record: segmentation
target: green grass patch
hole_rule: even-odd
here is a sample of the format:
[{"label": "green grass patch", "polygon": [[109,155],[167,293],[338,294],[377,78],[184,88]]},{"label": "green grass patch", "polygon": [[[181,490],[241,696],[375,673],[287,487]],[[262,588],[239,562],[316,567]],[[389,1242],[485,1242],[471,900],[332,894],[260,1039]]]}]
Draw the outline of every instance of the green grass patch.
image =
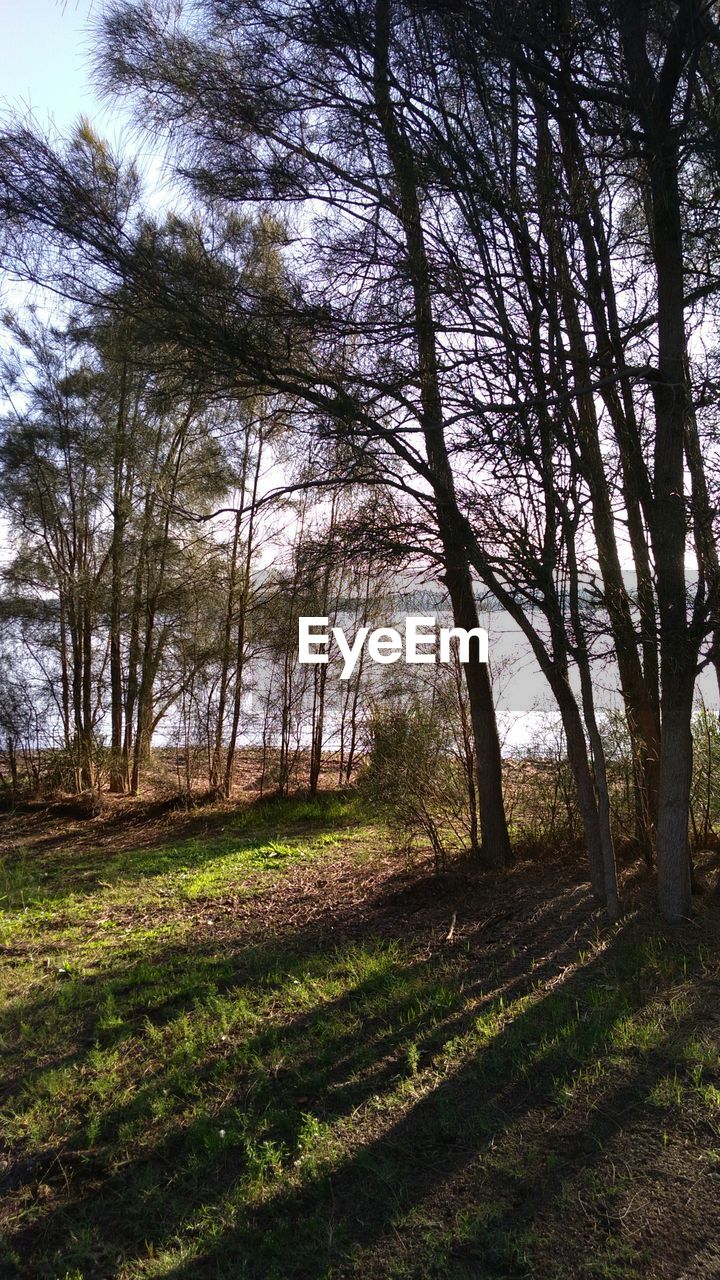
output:
[{"label": "green grass patch", "polygon": [[[212,914],[221,898],[260,895],[294,866],[367,856],[369,826],[353,800],[324,802],[273,803],[233,817],[222,832],[108,857],[61,850],[40,860],[17,859],[4,882],[6,937],[11,938],[0,1046],[10,1066],[0,1121],[0,1141],[17,1163],[2,1275],[24,1277],[213,1278],[390,1277],[628,1277],[644,1275],[642,1246],[623,1227],[630,1207],[654,1191],[643,1187],[648,1142],[661,1157],[688,1108],[707,1129],[707,1166],[715,1168],[720,1147],[717,1038],[698,1024],[702,985],[717,966],[714,943],[689,944],[647,926],[623,925],[551,964],[538,952],[520,981],[511,977],[514,948],[505,942],[484,954],[471,943],[418,942],[406,924],[333,941],[332,933],[213,931]],[[645,1157],[635,1169],[612,1179],[600,1157],[613,1105],[647,1118]],[[576,1135],[574,1165],[563,1152],[564,1129]]]}]

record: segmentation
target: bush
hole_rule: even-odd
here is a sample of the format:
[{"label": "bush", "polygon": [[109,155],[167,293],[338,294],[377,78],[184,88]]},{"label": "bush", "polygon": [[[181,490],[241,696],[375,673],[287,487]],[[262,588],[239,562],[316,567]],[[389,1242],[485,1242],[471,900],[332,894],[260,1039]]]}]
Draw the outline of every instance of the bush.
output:
[{"label": "bush", "polygon": [[693,841],[696,847],[701,848],[715,845],[718,841],[718,831],[720,827],[720,719],[717,714],[708,711],[703,703],[693,722],[693,738],[694,760],[690,815]]},{"label": "bush", "polygon": [[438,869],[444,868],[450,856],[467,850],[472,844],[466,774],[454,751],[452,731],[446,716],[431,704],[415,700],[408,704],[373,711],[370,722],[371,745],[365,767],[359,782],[362,792],[385,810],[399,846],[409,853],[419,838],[430,842]]},{"label": "bush", "polygon": [[539,719],[531,741],[520,758],[505,761],[506,795],[506,811],[513,838],[513,847],[520,856],[538,857],[578,843],[583,835],[574,780],[567,756],[564,735],[556,717],[548,715]]}]

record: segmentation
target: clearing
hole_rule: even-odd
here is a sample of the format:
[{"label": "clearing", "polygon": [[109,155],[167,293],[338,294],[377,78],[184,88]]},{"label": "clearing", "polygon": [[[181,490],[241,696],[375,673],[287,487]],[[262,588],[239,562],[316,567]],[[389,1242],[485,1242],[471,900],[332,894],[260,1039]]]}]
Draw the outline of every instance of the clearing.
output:
[{"label": "clearing", "polygon": [[315,801],[292,799],[182,813],[120,802],[89,821],[39,809],[1,819],[3,973],[0,1186],[3,1195],[0,1273],[4,1278],[217,1280],[494,1278],[695,1280],[720,1276],[720,911],[716,892],[697,900],[697,918],[674,931],[658,925],[643,875],[626,868],[627,916],[609,929],[590,899],[581,864],[521,862],[503,876],[480,876],[467,866],[440,878],[423,858],[411,867],[392,851],[385,828],[351,795],[324,793]]}]

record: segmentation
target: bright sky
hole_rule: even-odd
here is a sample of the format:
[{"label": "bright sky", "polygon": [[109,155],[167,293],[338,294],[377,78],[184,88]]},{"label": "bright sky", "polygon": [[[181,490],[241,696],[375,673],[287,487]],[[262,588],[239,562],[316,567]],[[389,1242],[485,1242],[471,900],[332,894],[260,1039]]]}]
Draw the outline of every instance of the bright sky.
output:
[{"label": "bright sky", "polygon": [[55,127],[60,133],[67,133],[80,116],[88,116],[100,135],[108,140],[115,151],[126,149],[137,158],[148,179],[152,204],[163,203],[163,167],[159,155],[133,130],[127,112],[116,104],[102,102],[91,83],[91,52],[94,42],[93,29],[99,23],[106,0],[0,0],[3,39],[0,45],[0,116],[31,113],[42,130]]},{"label": "bright sky", "polygon": [[[123,138],[134,153],[138,139],[131,140],[127,119],[116,107],[101,103],[90,82],[91,23],[97,21],[102,12],[103,0],[0,0],[3,39],[0,43],[0,124],[4,124],[11,115],[27,116],[30,111],[41,129],[55,128],[62,133],[68,132],[81,115],[89,116],[99,133],[117,148]],[[5,278],[0,296],[0,304],[14,310],[20,308],[28,290]],[[6,523],[0,519],[0,566],[9,556]],[[144,146],[145,170],[153,167],[153,158]],[[159,179],[160,164],[154,164],[154,176]]]},{"label": "bright sky", "polygon": [[89,22],[102,12],[100,0],[4,0],[2,17],[3,39],[0,48],[0,98],[3,108],[25,112],[30,107],[40,124],[46,126],[52,119],[61,130],[71,124],[81,113],[98,119],[101,107],[89,84]]}]

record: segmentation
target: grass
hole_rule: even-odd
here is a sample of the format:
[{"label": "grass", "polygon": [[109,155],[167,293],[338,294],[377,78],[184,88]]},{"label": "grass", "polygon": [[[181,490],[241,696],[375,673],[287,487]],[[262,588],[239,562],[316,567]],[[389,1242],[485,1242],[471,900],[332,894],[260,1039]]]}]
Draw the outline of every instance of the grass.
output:
[{"label": "grass", "polygon": [[[101,855],[92,849],[83,854],[75,848],[54,847],[43,857],[25,855],[22,850],[0,864],[0,904],[5,912],[41,910],[45,905],[57,909],[88,895],[95,903],[105,901],[104,889],[117,889],[117,900],[132,901],[136,885],[142,881],[144,898],[154,892],[192,897],[223,890],[241,872],[267,869],[269,865],[310,856],[326,845],[336,843],[344,825],[357,825],[361,808],[355,796],[345,800],[332,794],[311,800],[267,800],[228,815],[220,830],[171,843],[132,848]],[[5,927],[17,927],[17,918],[6,917]]]},{"label": "grass", "polygon": [[[410,874],[373,868],[387,841],[353,799],[330,797],[319,803],[266,804],[223,818],[224,829],[111,854],[70,847],[14,857],[3,870],[5,985],[0,1046],[9,1065],[0,1126],[7,1198],[0,1274],[44,1280],[250,1278],[427,1277],[662,1277],[697,1236],[697,1222],[716,1201],[720,1171],[720,1061],[716,1023],[707,1013],[718,986],[715,926],[668,935],[643,917],[601,930],[581,886],[558,898],[526,868],[502,887],[520,913],[491,941],[492,914],[448,943],[441,886],[432,889],[425,912],[407,914],[402,893],[415,891]],[[654,1211],[680,1187],[684,1221],[670,1225],[667,1248],[646,1228]],[[525,905],[548,897],[533,940],[522,950]],[[351,870],[364,892],[343,906],[334,878]]]}]

